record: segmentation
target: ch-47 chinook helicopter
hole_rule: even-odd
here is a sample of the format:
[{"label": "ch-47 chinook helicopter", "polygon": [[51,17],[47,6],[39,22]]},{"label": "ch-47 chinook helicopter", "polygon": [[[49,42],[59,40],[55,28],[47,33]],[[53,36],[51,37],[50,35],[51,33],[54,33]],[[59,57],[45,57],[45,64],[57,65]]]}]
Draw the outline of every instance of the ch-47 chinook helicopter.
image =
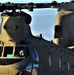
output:
[{"label": "ch-47 chinook helicopter", "polygon": [[[58,3],[55,1],[51,2],[53,3],[9,3],[11,2],[5,3],[0,3],[0,12],[2,12],[1,16],[2,20],[0,27],[0,75],[32,75],[34,66],[36,69],[37,67],[37,71],[38,71],[36,75],[74,75],[74,51],[73,53],[74,47],[74,2],[72,1],[70,2]],[[41,34],[40,37],[36,37],[32,35],[29,24],[30,24],[31,20],[31,16],[28,14],[24,12],[22,12],[22,9],[28,9],[30,11],[34,11],[32,10],[36,8],[58,8],[58,13],[56,17],[55,25],[55,29],[54,38],[52,42],[50,42],[42,38]],[[31,64],[31,72],[28,71],[29,68],[27,68],[29,64],[30,66]],[[21,10],[18,12],[16,12],[17,9]],[[36,68],[35,66],[36,64],[37,66]],[[11,12],[8,11],[11,10]]]}]

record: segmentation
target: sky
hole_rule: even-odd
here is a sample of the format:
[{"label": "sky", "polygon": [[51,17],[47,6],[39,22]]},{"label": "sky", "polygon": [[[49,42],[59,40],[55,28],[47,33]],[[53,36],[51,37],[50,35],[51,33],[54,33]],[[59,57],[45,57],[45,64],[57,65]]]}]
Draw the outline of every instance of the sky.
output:
[{"label": "sky", "polygon": [[[2,3],[7,2],[20,2],[18,3],[22,2],[20,3],[27,2],[52,2],[53,0],[1,0],[0,2],[4,2]],[[71,0],[55,0],[55,1],[60,2],[64,2],[69,1]]]},{"label": "sky", "polygon": [[[22,10],[25,12],[31,15],[32,19],[32,23],[31,21],[30,25],[32,33],[34,36],[38,36],[38,35],[42,34],[43,38],[47,40],[52,40],[54,36],[54,25],[56,24],[54,24],[57,13],[57,9],[45,8],[47,9],[35,9],[33,10],[35,11],[31,12],[27,10]],[[54,0],[0,0],[0,3],[10,2],[17,3],[27,3],[32,2],[36,3],[47,2],[51,2]],[[67,2],[71,0],[69,0],[55,0],[58,2]]]}]

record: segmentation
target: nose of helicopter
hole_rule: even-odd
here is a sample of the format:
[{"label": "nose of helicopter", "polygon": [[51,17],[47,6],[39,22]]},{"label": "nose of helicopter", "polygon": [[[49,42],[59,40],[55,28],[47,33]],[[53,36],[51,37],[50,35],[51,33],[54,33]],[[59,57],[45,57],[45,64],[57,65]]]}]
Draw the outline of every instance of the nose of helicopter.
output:
[{"label": "nose of helicopter", "polygon": [[[2,26],[1,36],[2,34],[1,39],[5,41],[10,41],[11,40],[15,41],[19,41],[25,38],[26,37],[27,37],[31,35],[30,26],[29,25],[31,21],[31,16],[25,13],[19,13],[15,12],[15,14],[11,13],[12,14],[6,13],[7,14],[2,14],[2,22],[1,26],[2,24],[1,28]],[[6,37],[8,38],[5,38]],[[4,40],[4,39],[5,39],[6,40]]]}]

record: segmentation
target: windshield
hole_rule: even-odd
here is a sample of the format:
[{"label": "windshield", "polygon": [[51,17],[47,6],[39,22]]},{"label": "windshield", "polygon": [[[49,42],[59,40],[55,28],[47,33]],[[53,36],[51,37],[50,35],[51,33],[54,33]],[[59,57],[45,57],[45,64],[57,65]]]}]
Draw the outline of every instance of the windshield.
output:
[{"label": "windshield", "polygon": [[[30,14],[32,18],[32,22],[30,24],[31,30],[33,35],[36,36],[40,36],[38,35],[42,34],[43,38],[47,40],[52,40],[54,37],[54,24],[55,26],[54,22],[55,24],[55,20],[57,13],[57,9],[53,9],[47,8],[49,9],[45,8],[47,9],[35,9],[33,10],[35,11],[31,12],[27,10],[22,10],[25,12],[29,13]],[[51,2],[55,0],[21,0],[23,1],[19,0],[12,0],[9,2],[17,3],[29,3],[30,2],[39,3],[43,2],[41,3],[46,2]],[[57,0],[57,2],[64,2],[68,1],[67,2],[71,0],[64,0],[66,1],[62,0]],[[10,1],[8,0],[4,0],[0,1],[2,3],[8,2]]]},{"label": "windshield", "polygon": [[25,58],[30,57],[29,51],[29,47],[17,46],[15,47],[15,51],[13,46],[7,46],[5,47],[0,47],[0,57],[5,57],[9,58],[18,57],[27,57]]}]

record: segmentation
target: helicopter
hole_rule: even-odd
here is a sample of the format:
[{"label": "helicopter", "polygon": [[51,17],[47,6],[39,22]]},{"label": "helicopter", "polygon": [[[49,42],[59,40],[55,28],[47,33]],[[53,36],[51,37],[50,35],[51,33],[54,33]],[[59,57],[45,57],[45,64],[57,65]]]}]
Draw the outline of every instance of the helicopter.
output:
[{"label": "helicopter", "polygon": [[[4,3],[0,3],[0,9],[2,21],[0,27],[0,75],[33,75],[33,69],[36,68],[37,72],[37,74],[36,75],[70,75],[74,75],[74,51],[73,53],[74,47],[74,35],[73,37],[74,29],[73,31],[74,23],[74,1],[58,3],[55,1],[54,1],[50,3],[9,3],[11,2]],[[39,37],[37,37],[32,35],[30,26],[29,25],[32,19],[30,15],[22,11],[22,9],[27,9],[32,12],[33,12],[33,9],[37,9],[38,8],[58,8],[58,13],[56,17],[55,23],[54,38],[52,41],[48,41],[43,38],[41,34]],[[15,10],[19,9],[20,11],[18,12]],[[29,66],[30,66],[32,67],[29,68]],[[8,11],[11,10],[11,12]],[[29,70],[30,69],[30,72]]]}]

